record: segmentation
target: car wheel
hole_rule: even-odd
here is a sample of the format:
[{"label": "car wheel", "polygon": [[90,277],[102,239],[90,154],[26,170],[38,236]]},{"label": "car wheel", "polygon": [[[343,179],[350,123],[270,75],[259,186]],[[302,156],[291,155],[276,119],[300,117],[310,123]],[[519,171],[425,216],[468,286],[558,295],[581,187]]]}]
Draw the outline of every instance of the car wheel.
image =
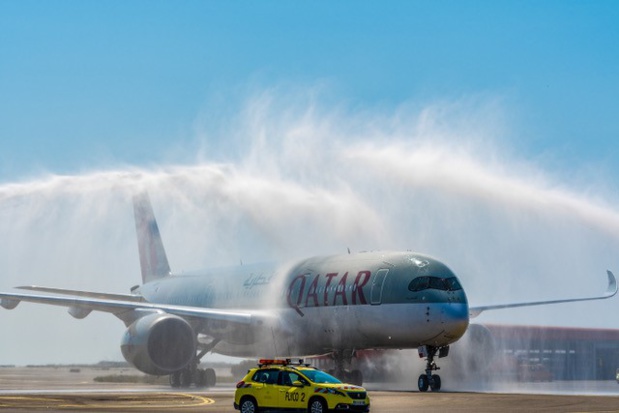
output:
[{"label": "car wheel", "polygon": [[243,399],[242,399],[240,404],[239,409],[241,413],[257,413],[258,411],[258,407],[256,403],[253,399],[249,398],[245,398]]},{"label": "car wheel", "polygon": [[315,398],[311,400],[310,401],[308,407],[308,413],[327,413],[327,406],[324,400],[319,398]]}]

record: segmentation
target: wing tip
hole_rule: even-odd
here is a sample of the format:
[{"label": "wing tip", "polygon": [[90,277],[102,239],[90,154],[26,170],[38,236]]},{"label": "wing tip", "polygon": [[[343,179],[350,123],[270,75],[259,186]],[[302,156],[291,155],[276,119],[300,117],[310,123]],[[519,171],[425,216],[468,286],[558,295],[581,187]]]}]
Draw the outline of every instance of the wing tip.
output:
[{"label": "wing tip", "polygon": [[607,270],[608,279],[607,296],[610,297],[614,296],[617,293],[618,289],[616,278],[611,270]]}]

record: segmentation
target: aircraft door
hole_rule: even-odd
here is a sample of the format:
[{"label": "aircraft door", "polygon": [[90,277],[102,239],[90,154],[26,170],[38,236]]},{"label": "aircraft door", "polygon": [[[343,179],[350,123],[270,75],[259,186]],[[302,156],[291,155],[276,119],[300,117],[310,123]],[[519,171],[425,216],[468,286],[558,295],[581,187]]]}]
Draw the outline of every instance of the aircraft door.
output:
[{"label": "aircraft door", "polygon": [[384,283],[387,275],[389,271],[388,269],[380,269],[374,276],[372,282],[371,290],[370,299],[372,305],[380,305],[382,301],[382,295]]}]

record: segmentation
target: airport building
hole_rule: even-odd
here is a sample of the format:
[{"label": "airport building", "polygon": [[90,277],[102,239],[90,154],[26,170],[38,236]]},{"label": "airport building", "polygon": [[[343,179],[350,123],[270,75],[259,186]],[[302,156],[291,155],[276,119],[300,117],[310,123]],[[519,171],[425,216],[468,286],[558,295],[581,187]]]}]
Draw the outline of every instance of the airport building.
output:
[{"label": "airport building", "polygon": [[[515,372],[520,380],[544,380],[548,378],[552,380],[614,380],[619,363],[619,330],[553,327],[485,325],[493,336],[497,356],[503,361],[495,364],[504,371]],[[532,371],[527,372],[525,367]]]},{"label": "airport building", "polygon": [[[471,373],[487,380],[513,381],[600,380],[615,380],[616,371],[619,367],[619,330],[607,329],[572,328],[559,327],[473,324],[462,339],[451,346],[449,357],[436,360],[442,369],[440,374],[451,380],[468,380]],[[409,380],[422,372],[422,364],[416,350],[362,350],[356,352],[352,362],[352,368],[361,370],[366,381],[382,381],[389,382],[402,378]],[[308,359],[316,366],[327,371],[335,368],[334,360],[328,355]]]}]

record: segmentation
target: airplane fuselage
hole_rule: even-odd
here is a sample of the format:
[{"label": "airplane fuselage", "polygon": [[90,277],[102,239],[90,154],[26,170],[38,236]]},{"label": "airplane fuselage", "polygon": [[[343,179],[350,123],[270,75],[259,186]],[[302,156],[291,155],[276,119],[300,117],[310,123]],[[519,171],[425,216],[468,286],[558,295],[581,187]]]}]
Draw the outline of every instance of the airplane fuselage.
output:
[{"label": "airplane fuselage", "polygon": [[454,274],[441,262],[420,254],[405,252],[379,253],[365,253],[309,258],[291,266],[254,265],[215,270],[213,274],[189,275],[167,277],[141,285],[139,293],[149,302],[156,303],[236,310],[259,310],[271,313],[273,322],[268,328],[241,328],[214,321],[198,321],[193,325],[197,332],[223,340],[212,351],[227,355],[248,357],[259,356],[286,356],[322,354],[338,349],[363,348],[416,348],[424,345],[445,346],[459,339],[465,332],[469,321],[466,295]]}]

